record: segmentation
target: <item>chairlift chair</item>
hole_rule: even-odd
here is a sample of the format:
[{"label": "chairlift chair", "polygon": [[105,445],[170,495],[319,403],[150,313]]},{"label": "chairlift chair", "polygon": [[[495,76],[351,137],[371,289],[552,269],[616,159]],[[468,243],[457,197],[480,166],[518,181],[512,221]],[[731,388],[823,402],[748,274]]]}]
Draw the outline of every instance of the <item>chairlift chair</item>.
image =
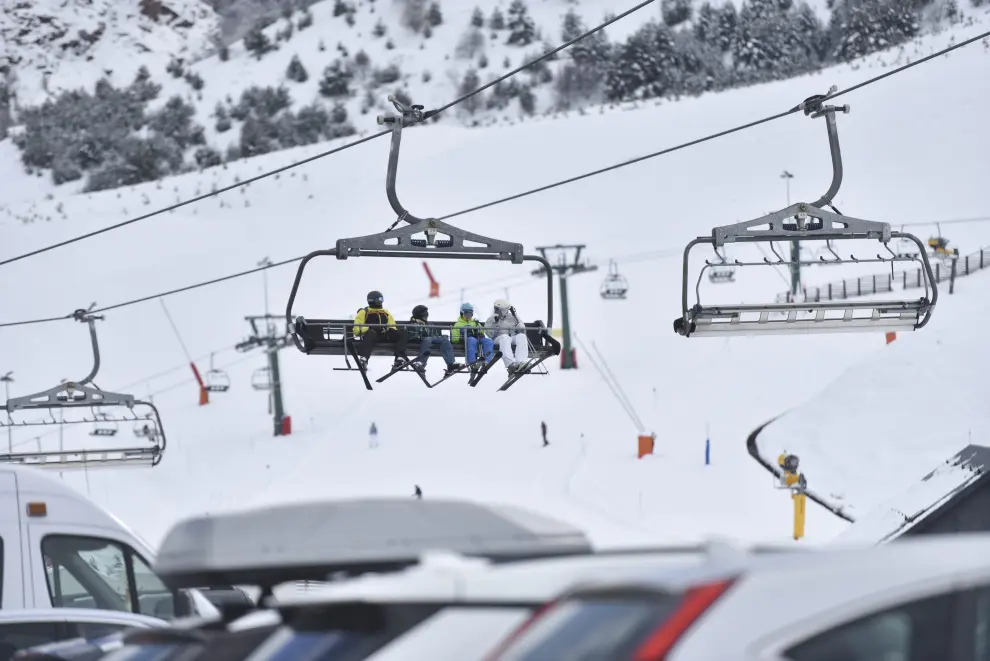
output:
[{"label": "chairlift chair", "polygon": [[117,421],[105,413],[96,413],[94,416],[94,426],[90,434],[92,436],[111,437],[116,435],[119,428]]},{"label": "chairlift chair", "polygon": [[603,281],[600,290],[600,294],[603,299],[610,300],[618,300],[625,299],[628,291],[628,284],[625,278],[618,272],[617,265],[614,261],[610,260],[609,265],[609,273]]},{"label": "chairlift chair", "polygon": [[[553,303],[552,269],[545,257],[525,254],[522,245],[471,233],[434,218],[420,218],[413,215],[400,204],[395,188],[402,127],[425,121],[431,114],[418,105],[408,107],[389,95],[398,114],[379,115],[377,123],[391,125],[391,142],[386,179],[386,196],[398,219],[384,232],[358,237],[337,239],[336,248],[313,251],[300,261],[286,307],[286,319],[292,331],[292,341],[300,351],[308,355],[344,356],[346,367],[333,369],[360,372],[366,388],[372,390],[366,371],[358,359],[353,319],[308,319],[302,316],[294,316],[292,309],[305,268],[313,258],[330,256],[340,261],[355,257],[399,257],[419,259],[479,259],[509,261],[514,264],[535,261],[541,263],[540,275],[546,274],[547,296],[546,326],[541,320],[528,324],[527,336],[530,346],[530,357],[523,369],[512,374],[498,390],[505,391],[524,375],[536,373],[538,366],[549,357],[560,353],[560,344],[548,331],[552,325]],[[371,356],[392,356],[393,348],[388,342],[380,342],[375,348]],[[400,371],[416,372],[428,387],[433,387],[421,373],[404,364]],[[446,330],[453,326],[453,322],[430,322],[434,326]],[[473,375],[469,385],[476,385],[480,377]],[[410,324],[398,322],[397,327],[404,328]],[[461,353],[464,349],[462,344],[454,347]],[[352,368],[349,358],[353,358],[357,366]],[[407,226],[395,229],[403,221]],[[377,324],[364,324],[373,328]]]},{"label": "chairlift chair", "polygon": [[263,391],[272,390],[272,382],[270,368],[267,366],[255,370],[252,374],[251,381],[252,388],[256,390]]},{"label": "chairlift chair", "polygon": [[[77,309],[72,316],[76,321],[88,324],[94,361],[91,372],[82,380],[65,382],[38,393],[8,399],[5,406],[8,418],[0,420],[0,427],[58,426],[85,423],[94,425],[89,436],[101,438],[115,437],[120,423],[136,423],[146,419],[156,431],[150,444],[141,447],[93,446],[72,450],[44,451],[0,454],[0,463],[9,463],[61,470],[78,468],[136,466],[156,466],[161,461],[166,445],[166,439],[160,415],[154,404],[136,399],[133,395],[100,390],[93,382],[100,368],[100,353],[94,321],[105,318],[91,314],[94,304],[88,309]],[[67,419],[56,419],[53,414],[55,410],[69,411],[88,407],[93,413],[93,418]],[[48,411],[48,419],[16,420],[14,415],[31,411]],[[145,411],[140,417],[137,413],[138,409]],[[116,415],[112,410],[123,411]]]},{"label": "chairlift chair", "polygon": [[209,392],[227,392],[230,387],[230,380],[229,376],[225,371],[214,367],[213,358],[213,353],[211,353],[210,360],[210,368],[207,372],[204,387]]},{"label": "chairlift chair", "polygon": [[725,264],[717,264],[712,266],[708,271],[708,277],[710,282],[714,284],[721,284],[734,282],[735,276],[735,267]]},{"label": "chairlift chair", "polygon": [[[811,97],[798,106],[807,116],[825,117],[833,168],[832,182],[825,195],[813,204],[799,202],[754,220],[713,228],[711,235],[692,240],[685,248],[683,261],[682,314],[674,322],[674,331],[686,337],[799,333],[868,332],[920,329],[928,323],[937,302],[937,287],[924,245],[916,236],[902,232],[892,231],[889,223],[865,220],[843,215],[835,207],[832,201],[841,184],[842,166],[835,115],[836,111],[849,112],[849,106],[823,106],[836,89],[833,85],[828,94]],[[773,241],[824,241],[835,261],[851,263],[879,262],[893,266],[894,262],[911,261],[920,262],[924,276],[925,295],[920,298],[903,300],[820,302],[793,302],[767,304],[703,305],[700,296],[700,274],[695,289],[695,304],[689,302],[690,273],[689,259],[692,249],[701,244],[710,244],[720,258],[720,264],[726,262],[718,251],[730,243],[768,243],[778,259],[748,262],[734,261],[734,266],[786,266],[794,264],[782,258],[773,247]],[[832,243],[843,240],[877,240],[888,251],[889,257],[877,254],[875,258],[840,257]],[[920,249],[917,257],[900,257],[888,248],[891,239],[908,239]],[[798,257],[800,265],[816,264],[826,259],[803,261]],[[707,261],[702,272],[718,266]],[[823,210],[828,205],[834,212]]]}]

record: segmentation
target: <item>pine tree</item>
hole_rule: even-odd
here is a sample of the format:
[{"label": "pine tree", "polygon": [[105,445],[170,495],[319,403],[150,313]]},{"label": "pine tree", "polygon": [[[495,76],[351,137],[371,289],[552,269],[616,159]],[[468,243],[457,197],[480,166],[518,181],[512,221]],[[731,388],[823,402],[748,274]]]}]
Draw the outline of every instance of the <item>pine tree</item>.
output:
[{"label": "pine tree", "polygon": [[387,33],[387,29],[380,17],[374,27],[372,31],[373,36],[377,38],[381,38]]},{"label": "pine tree", "polygon": [[262,24],[259,20],[243,38],[244,47],[247,51],[252,53],[259,60],[267,53],[274,49],[270,40],[264,32],[262,28]]},{"label": "pine tree", "polygon": [[471,26],[476,28],[480,28],[484,26],[484,17],[480,9],[476,6],[473,11],[470,21]]},{"label": "pine tree", "polygon": [[536,101],[535,96],[529,86],[523,85],[519,91],[519,101],[521,110],[527,115],[532,115],[535,111]]},{"label": "pine tree", "polygon": [[506,43],[510,45],[526,46],[532,43],[535,39],[535,35],[536,29],[532,19],[529,15],[527,6],[523,0],[512,0],[508,12],[508,21],[507,26],[510,32]]},{"label": "pine tree", "polygon": [[302,83],[308,81],[308,73],[302,63],[298,56],[294,54],[287,68],[286,73],[287,78],[296,82]]},{"label": "pine tree", "polygon": [[691,19],[692,7],[691,0],[662,0],[661,5],[661,15],[664,22],[668,27],[674,27]]},{"label": "pine tree", "polygon": [[427,0],[404,0],[401,18],[402,24],[415,33],[419,33],[427,23]]},{"label": "pine tree", "polygon": [[727,0],[718,13],[718,18],[716,31],[717,44],[722,51],[726,52],[730,50],[737,39],[738,23],[739,19],[737,10],[732,2]]},{"label": "pine tree", "polygon": [[706,1],[702,5],[698,11],[694,24],[693,29],[694,36],[698,41],[706,44],[717,45],[718,27],[718,13],[710,3]]},{"label": "pine tree", "polygon": [[443,23],[443,16],[438,2],[435,1],[430,4],[426,17],[428,25],[435,28]]},{"label": "pine tree", "polygon": [[223,133],[230,129],[232,125],[230,118],[225,107],[218,101],[214,112],[214,116],[216,119],[215,128],[219,133]]},{"label": "pine tree", "polygon": [[505,17],[497,5],[493,10],[489,19],[489,28],[495,31],[505,29]]},{"label": "pine tree", "polygon": [[350,93],[350,83],[353,77],[352,73],[343,66],[340,60],[336,60],[325,68],[319,84],[319,93],[323,96],[333,98],[333,97],[348,96]]},{"label": "pine tree", "polygon": [[343,0],[334,0],[334,3],[332,13],[333,17],[338,17],[349,13],[349,9]]},{"label": "pine tree", "polygon": [[[476,90],[481,84],[480,79],[476,70],[471,67],[466,73],[458,89],[458,95],[466,95]],[[482,94],[478,94],[466,99],[460,104],[463,111],[470,115],[474,115],[481,107],[482,103]]]}]

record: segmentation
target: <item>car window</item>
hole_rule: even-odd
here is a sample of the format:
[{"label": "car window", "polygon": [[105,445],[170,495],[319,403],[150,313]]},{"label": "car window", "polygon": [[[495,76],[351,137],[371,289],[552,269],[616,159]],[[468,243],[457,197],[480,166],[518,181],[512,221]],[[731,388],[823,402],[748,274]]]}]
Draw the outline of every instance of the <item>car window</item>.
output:
[{"label": "car window", "polygon": [[126,554],[121,545],[106,539],[68,535],[48,535],[42,541],[42,552],[44,556],[49,592],[54,607],[95,608],[130,612],[132,610],[126,566]]},{"label": "car window", "polygon": [[7,661],[12,658],[17,651],[33,646],[52,642],[62,638],[60,627],[56,622],[24,622],[0,625],[0,661]]},{"label": "car window", "polygon": [[854,620],[820,633],[792,647],[785,653],[785,657],[794,661],[933,661],[950,658],[952,645],[954,594],[950,593],[904,604]]},{"label": "car window", "polygon": [[536,619],[516,638],[511,642],[499,657],[499,661],[556,661],[562,659],[602,659],[627,658],[661,624],[677,609],[680,599],[678,595],[604,595],[566,600],[552,607]]},{"label": "car window", "polygon": [[90,621],[82,622],[78,621],[74,622],[70,621],[69,624],[70,628],[69,635],[73,637],[77,636],[90,640],[110,635],[133,626],[129,624],[114,622],[96,622]]},{"label": "car window", "polygon": [[173,594],[164,584],[143,559],[135,552],[131,552],[131,558],[140,614],[147,615],[164,619],[170,619],[175,615],[174,608]]}]

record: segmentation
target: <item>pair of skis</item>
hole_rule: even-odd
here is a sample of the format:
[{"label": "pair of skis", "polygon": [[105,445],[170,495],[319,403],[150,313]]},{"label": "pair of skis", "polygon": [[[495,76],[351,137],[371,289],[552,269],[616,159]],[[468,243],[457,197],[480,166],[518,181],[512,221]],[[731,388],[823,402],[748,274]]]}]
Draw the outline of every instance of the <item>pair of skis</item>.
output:
[{"label": "pair of skis", "polygon": [[[404,359],[383,376],[376,379],[376,383],[381,383],[400,371],[410,370],[414,371],[428,388],[433,388],[456,374],[462,373],[473,365],[480,367],[470,375],[469,385],[474,387],[491,368],[502,355],[500,351],[496,351],[488,362],[481,358],[471,365],[466,365],[448,373],[435,383],[430,383],[425,374],[425,370],[412,369],[411,364],[416,361],[424,358],[430,354],[422,354],[410,359]],[[355,347],[350,346],[350,352],[356,363],[366,387],[369,391],[373,389],[367,374],[367,370],[358,356]]]}]

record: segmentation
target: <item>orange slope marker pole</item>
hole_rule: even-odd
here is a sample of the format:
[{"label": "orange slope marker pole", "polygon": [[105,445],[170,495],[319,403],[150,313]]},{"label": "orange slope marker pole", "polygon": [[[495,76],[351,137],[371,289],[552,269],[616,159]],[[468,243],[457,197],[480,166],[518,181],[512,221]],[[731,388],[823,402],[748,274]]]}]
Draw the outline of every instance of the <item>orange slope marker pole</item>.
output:
[{"label": "orange slope marker pole", "polygon": [[169,312],[166,306],[163,298],[158,298],[167,318],[191,367],[193,373],[199,386],[199,405],[201,406],[209,404],[209,394],[202,379],[198,369],[193,361]]},{"label": "orange slope marker pole", "polygon": [[425,260],[422,264],[429,280],[430,284],[429,298],[439,298],[439,283],[435,280],[429,267]]}]

